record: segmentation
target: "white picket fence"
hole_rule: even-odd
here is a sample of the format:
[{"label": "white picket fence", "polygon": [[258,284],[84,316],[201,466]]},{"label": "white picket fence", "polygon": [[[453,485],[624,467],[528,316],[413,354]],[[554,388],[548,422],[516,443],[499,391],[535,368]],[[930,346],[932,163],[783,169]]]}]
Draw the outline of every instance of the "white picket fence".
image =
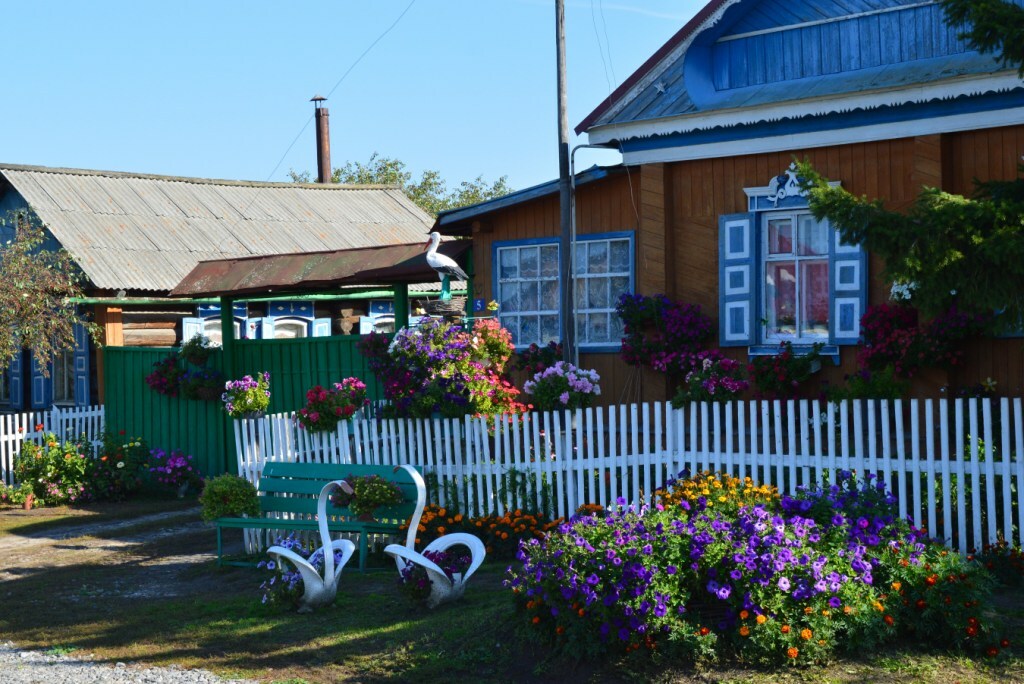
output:
[{"label": "white picket fence", "polygon": [[100,444],[105,424],[105,416],[104,405],[86,407],[75,407],[67,408],[55,407],[47,411],[10,414],[0,414],[0,482],[10,485],[14,483],[14,459],[20,453],[23,442],[28,441],[40,444],[45,433],[52,433],[62,440],[75,439],[84,434],[94,447]]},{"label": "white picket fence", "polygon": [[411,464],[422,466],[433,484],[430,498],[441,505],[455,505],[467,512],[546,508],[553,515],[566,516],[585,503],[612,504],[619,498],[636,505],[650,503],[653,490],[680,471],[721,471],[777,487],[785,494],[834,476],[838,469],[876,474],[898,498],[900,512],[962,552],[1002,538],[1024,543],[1024,459],[1024,420],[1021,398],[993,400],[858,400],[836,404],[813,401],[760,401],[692,405],[678,411],[662,403],[481,419],[383,420],[359,415],[330,434],[311,435],[297,427],[289,414],[279,414],[234,424],[239,473],[256,483],[265,460],[338,463]]}]

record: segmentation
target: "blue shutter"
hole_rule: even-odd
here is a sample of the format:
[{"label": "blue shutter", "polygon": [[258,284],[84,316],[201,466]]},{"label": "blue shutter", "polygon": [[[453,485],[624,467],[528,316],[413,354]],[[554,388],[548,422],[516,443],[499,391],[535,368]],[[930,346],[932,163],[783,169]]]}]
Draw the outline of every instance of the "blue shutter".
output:
[{"label": "blue shutter", "polygon": [[853,245],[842,243],[839,232],[832,231],[833,237],[830,241],[830,344],[857,345],[861,337],[860,322],[867,306],[867,263],[866,252],[860,244]]},{"label": "blue shutter", "polygon": [[52,371],[48,378],[42,374],[41,367],[34,353],[31,353],[31,390],[30,407],[33,409],[40,409],[49,408],[52,403]]},{"label": "blue shutter", "polygon": [[264,317],[260,319],[259,335],[259,339],[275,339],[275,321],[274,317]]},{"label": "blue shutter", "polygon": [[312,321],[309,327],[311,337],[322,337],[331,336],[331,318],[317,318]]},{"label": "blue shutter", "polygon": [[90,358],[89,337],[86,327],[77,323],[74,327],[75,347],[73,355],[74,387],[74,402],[76,406],[88,406],[90,402]]},{"label": "blue shutter", "polygon": [[24,409],[24,403],[23,360],[23,351],[19,346],[10,363],[7,370],[10,396],[10,407],[13,409]]},{"label": "blue shutter", "polygon": [[182,343],[183,343],[203,333],[204,328],[204,323],[203,319],[196,317],[186,317],[182,319]]},{"label": "blue shutter", "polygon": [[756,325],[758,308],[757,303],[757,249],[755,213],[745,213],[719,216],[719,347],[754,345],[757,338]]}]

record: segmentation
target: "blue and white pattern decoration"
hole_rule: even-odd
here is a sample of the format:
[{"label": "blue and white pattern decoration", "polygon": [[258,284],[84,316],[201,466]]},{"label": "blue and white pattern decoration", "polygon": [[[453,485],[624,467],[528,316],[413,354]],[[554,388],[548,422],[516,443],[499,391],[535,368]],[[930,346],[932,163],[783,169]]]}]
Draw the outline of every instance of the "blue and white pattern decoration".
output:
[{"label": "blue and white pattern decoration", "polygon": [[74,404],[81,407],[91,405],[90,398],[90,358],[89,335],[85,326],[77,323],[74,327],[75,348],[73,356],[74,394]]},{"label": "blue and white pattern decoration", "polygon": [[830,273],[832,280],[830,291],[830,342],[834,344],[857,344],[861,338],[860,320],[866,309],[867,289],[867,263],[866,252],[860,244],[851,245],[843,242],[838,231],[834,231],[830,252]]},{"label": "blue and white pattern decoration", "polygon": [[719,262],[720,278],[719,311],[720,317],[719,346],[748,346],[755,343],[757,301],[756,296],[757,289],[754,285],[757,263],[756,259],[757,245],[755,238],[756,215],[751,213],[720,216],[719,222]]}]

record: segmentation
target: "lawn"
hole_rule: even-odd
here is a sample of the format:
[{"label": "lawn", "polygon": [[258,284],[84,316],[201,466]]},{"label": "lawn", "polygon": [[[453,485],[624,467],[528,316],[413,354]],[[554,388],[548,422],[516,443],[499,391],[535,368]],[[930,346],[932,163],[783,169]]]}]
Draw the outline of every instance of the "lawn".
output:
[{"label": "lawn", "polygon": [[[0,546],[17,549],[23,535],[58,539],[0,561],[4,610],[0,612],[0,638],[28,648],[95,655],[95,660],[208,668],[220,674],[249,677],[269,682],[389,681],[537,681],[824,682],[1024,682],[1024,651],[1015,643],[1007,658],[996,662],[951,654],[930,653],[914,644],[820,667],[758,672],[730,662],[696,668],[638,654],[579,664],[552,656],[546,645],[530,639],[502,582],[505,564],[489,561],[471,581],[463,601],[428,612],[414,609],[398,590],[396,572],[344,573],[336,606],[311,615],[300,615],[261,605],[256,588],[264,575],[255,569],[214,567],[214,531],[182,513],[179,501],[139,502],[121,508],[86,512],[64,509],[33,511],[30,522],[21,510],[0,510]],[[90,521],[127,519],[163,511],[173,513],[170,519],[67,538],[64,528]],[[1004,593],[996,604],[1012,635],[1024,628],[1024,591]]]}]

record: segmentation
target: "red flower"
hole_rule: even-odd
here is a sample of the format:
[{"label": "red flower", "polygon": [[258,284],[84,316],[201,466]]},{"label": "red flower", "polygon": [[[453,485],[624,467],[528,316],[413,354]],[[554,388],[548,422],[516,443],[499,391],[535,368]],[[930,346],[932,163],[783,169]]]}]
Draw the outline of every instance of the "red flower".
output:
[{"label": "red flower", "polygon": [[41,432],[44,428],[44,427],[43,423],[39,423],[35,425],[35,431],[39,431]]}]

